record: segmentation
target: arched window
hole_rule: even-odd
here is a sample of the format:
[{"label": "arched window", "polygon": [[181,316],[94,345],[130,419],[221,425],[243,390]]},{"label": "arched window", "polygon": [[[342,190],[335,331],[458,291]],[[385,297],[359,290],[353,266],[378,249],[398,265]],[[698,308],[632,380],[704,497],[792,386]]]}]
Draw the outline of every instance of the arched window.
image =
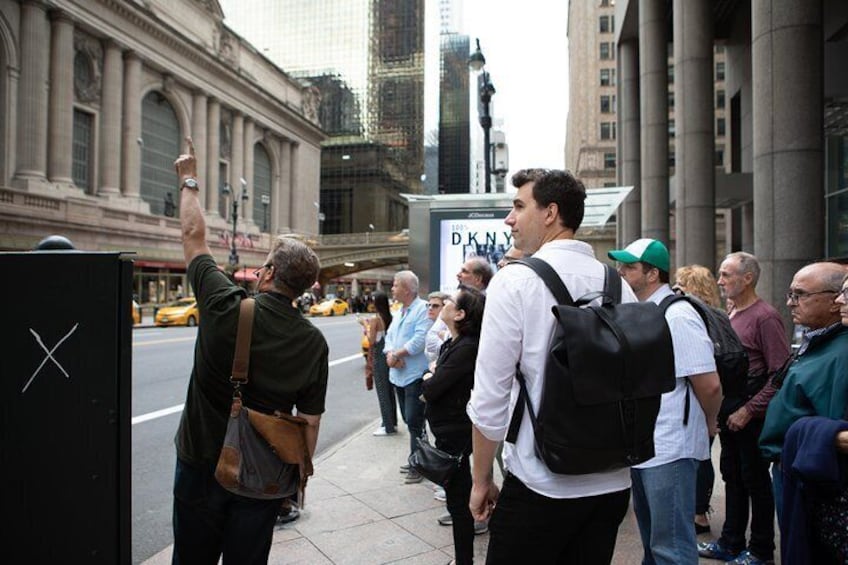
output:
[{"label": "arched window", "polygon": [[180,152],[180,133],[178,120],[172,106],[160,92],[151,92],[142,100],[142,137],[141,166],[141,185],[140,190],[141,198],[150,205],[151,213],[155,215],[176,215],[175,202],[179,200],[176,174],[173,163]]},{"label": "arched window", "polygon": [[271,162],[267,152],[261,144],[257,142],[254,146],[253,196],[253,215],[254,221],[260,228],[262,232],[269,232],[271,228],[270,216],[271,212]]}]

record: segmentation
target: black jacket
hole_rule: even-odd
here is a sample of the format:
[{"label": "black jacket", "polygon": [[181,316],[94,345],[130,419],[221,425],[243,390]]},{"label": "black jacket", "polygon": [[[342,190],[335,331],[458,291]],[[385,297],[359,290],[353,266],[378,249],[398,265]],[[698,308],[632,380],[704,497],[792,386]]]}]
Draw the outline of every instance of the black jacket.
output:
[{"label": "black jacket", "polygon": [[437,437],[442,433],[471,432],[471,423],[466,413],[466,408],[474,382],[474,372],[478,348],[479,336],[460,336],[455,340],[450,340],[443,345],[432,377],[423,382],[423,395],[426,401],[425,415],[432,431]]}]

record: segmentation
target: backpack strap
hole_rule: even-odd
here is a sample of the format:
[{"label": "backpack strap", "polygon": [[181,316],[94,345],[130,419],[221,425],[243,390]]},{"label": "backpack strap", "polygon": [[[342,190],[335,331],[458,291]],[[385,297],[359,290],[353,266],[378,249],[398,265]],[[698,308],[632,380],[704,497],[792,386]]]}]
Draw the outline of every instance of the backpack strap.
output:
[{"label": "backpack strap", "polygon": [[[697,305],[685,295],[674,294],[665,297],[660,303],[659,306],[664,315],[669,306],[674,303],[683,300],[690,304],[701,317],[706,328],[709,328],[705,315]],[[688,377],[685,377],[686,391],[684,410],[683,425],[687,427],[691,406],[690,393],[691,383]]]},{"label": "backpack strap", "polygon": [[[512,262],[522,264],[531,269],[541,278],[555,298],[558,304],[570,305],[574,303],[569,291],[555,270],[544,260],[531,257]],[[520,387],[519,394],[511,418],[509,427],[505,441],[515,443],[525,408],[527,408],[534,431],[537,425],[535,414],[527,389],[526,382],[518,364],[517,363],[515,375]]]},{"label": "backpack strap", "polygon": [[545,261],[541,259],[533,257],[530,257],[515,261],[512,263],[522,264],[532,269],[543,281],[556,299],[558,304],[565,305],[573,305],[574,301],[571,296],[567,288],[555,270]]}]

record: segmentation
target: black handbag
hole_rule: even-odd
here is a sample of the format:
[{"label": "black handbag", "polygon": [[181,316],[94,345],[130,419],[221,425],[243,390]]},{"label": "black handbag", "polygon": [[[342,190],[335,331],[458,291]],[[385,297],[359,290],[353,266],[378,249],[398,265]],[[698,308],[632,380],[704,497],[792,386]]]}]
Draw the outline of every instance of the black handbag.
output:
[{"label": "black handbag", "polygon": [[415,450],[408,458],[409,466],[431,482],[444,487],[450,480],[462,462],[465,454],[453,455],[437,448],[419,436]]}]

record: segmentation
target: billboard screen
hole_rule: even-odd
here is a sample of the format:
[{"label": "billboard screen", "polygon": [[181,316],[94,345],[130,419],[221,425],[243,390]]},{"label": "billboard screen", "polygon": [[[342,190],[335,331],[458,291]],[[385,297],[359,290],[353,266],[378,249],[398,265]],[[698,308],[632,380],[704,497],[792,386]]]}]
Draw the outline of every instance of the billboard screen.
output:
[{"label": "billboard screen", "polygon": [[430,289],[450,293],[456,290],[458,282],[456,276],[467,259],[474,256],[484,257],[496,273],[498,262],[512,243],[511,229],[503,222],[509,212],[509,208],[465,208],[467,209],[433,210],[430,216],[430,249],[431,253],[430,272]]}]

